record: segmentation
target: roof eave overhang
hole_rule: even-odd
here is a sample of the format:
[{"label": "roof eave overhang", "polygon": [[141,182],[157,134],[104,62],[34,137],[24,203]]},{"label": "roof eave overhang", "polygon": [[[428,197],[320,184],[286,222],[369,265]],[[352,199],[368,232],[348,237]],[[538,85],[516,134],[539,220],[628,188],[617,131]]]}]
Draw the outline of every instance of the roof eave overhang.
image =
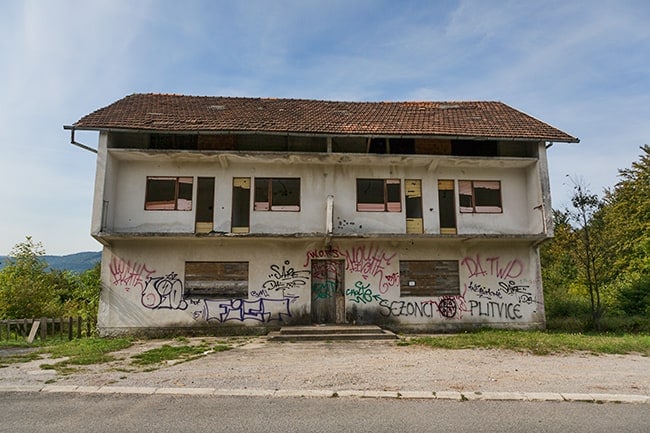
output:
[{"label": "roof eave overhang", "polygon": [[327,131],[312,132],[288,131],[246,130],[176,130],[149,128],[103,127],[64,125],[65,130],[108,132],[140,133],[181,134],[208,135],[241,135],[245,134],[262,135],[299,136],[312,137],[318,136],[323,137],[377,137],[400,138],[431,138],[457,140],[483,140],[506,141],[539,142],[552,142],[579,143],[580,139],[573,137],[568,138],[554,137],[524,137],[500,136],[463,135],[412,133],[389,133],[356,131],[347,133]]}]

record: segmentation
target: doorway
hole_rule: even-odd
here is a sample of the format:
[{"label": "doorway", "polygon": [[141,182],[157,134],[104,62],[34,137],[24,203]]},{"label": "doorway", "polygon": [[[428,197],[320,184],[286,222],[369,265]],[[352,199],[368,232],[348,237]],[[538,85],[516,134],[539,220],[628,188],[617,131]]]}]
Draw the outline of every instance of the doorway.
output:
[{"label": "doorway", "polygon": [[214,210],[215,178],[211,177],[199,177],[197,184],[197,200],[195,220],[195,233],[208,233],[213,230]]},{"label": "doorway", "polygon": [[345,323],[345,301],[343,277],[345,268],[343,260],[312,260],[311,265],[311,313],[312,323],[319,324],[336,324]]}]

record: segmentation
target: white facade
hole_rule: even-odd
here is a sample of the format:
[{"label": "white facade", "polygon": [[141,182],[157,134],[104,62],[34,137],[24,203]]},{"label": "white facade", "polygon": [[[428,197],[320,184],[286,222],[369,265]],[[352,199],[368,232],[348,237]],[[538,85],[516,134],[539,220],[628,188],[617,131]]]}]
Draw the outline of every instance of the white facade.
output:
[{"label": "white facade", "polygon": [[[324,323],[376,324],[398,330],[449,330],[483,326],[515,328],[544,328],[545,319],[538,245],[552,233],[545,142],[522,142],[528,156],[385,155],[326,152],[161,151],[123,146],[123,134],[100,133],[92,232],[105,246],[102,264],[102,290],[98,324],[102,334],[192,328],[201,330],[234,326],[271,328],[290,324]],[[146,210],[148,182],[158,179],[191,179],[191,204],[187,210]],[[272,211],[255,208],[257,179],[298,179],[300,187],[298,209]],[[389,211],[369,211],[359,204],[359,179],[388,180],[399,187],[399,199]],[[189,268],[232,264],[247,276],[221,292],[211,285],[204,294],[191,293],[188,286],[207,287],[203,276],[189,276]],[[500,210],[463,212],[461,191],[467,183],[496,185]],[[236,179],[249,179],[250,203],[246,203],[249,221],[245,231],[233,229],[233,210]],[[209,227],[197,224],[200,179],[214,179]],[[416,181],[415,203],[422,213],[410,219],[407,186]],[[450,213],[455,227],[441,227],[441,212]],[[414,269],[431,265],[432,275],[423,275]],[[443,207],[442,188],[451,195]],[[332,211],[328,212],[328,197],[333,197]]]}]

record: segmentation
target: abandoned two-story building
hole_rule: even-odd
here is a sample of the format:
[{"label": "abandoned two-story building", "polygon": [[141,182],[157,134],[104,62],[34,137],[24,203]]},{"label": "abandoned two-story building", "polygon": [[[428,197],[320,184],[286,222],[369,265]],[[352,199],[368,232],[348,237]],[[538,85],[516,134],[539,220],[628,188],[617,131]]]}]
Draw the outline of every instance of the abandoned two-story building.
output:
[{"label": "abandoned two-story building", "polygon": [[188,96],[160,94],[133,94],[81,118],[66,129],[77,130],[99,131],[92,225],[92,235],[103,244],[102,286],[98,325],[102,335],[187,329],[217,332],[217,328],[236,327],[251,331],[301,324],[375,324],[394,330],[444,331],[483,326],[510,328],[542,328],[546,325],[538,247],[553,234],[546,150],[555,142],[579,142],[576,138],[500,102],[339,102],[310,100]]}]

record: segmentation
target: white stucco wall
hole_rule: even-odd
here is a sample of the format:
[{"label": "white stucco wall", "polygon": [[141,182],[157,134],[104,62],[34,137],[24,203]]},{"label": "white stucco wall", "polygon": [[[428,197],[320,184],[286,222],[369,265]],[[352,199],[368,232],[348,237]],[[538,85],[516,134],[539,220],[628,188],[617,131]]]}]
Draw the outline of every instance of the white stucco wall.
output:
[{"label": "white stucco wall", "polygon": [[[112,247],[105,249],[102,264],[102,287],[98,326],[104,335],[148,329],[224,326],[277,326],[309,322],[311,309],[311,260],[327,257],[325,242],[318,239],[282,240],[230,239],[221,238],[195,241],[164,240],[116,241]],[[488,242],[463,242],[419,239],[414,241],[362,240],[335,240],[329,253],[332,259],[344,260],[345,315],[349,323],[373,323],[400,329],[421,329],[425,330],[458,329],[484,325],[513,328],[536,328],[544,326],[543,297],[538,256],[535,249],[524,243]],[[185,261],[245,261],[249,263],[249,292],[247,297],[235,299],[183,298]],[[400,297],[399,260],[458,260],[460,287],[457,295],[436,297]]]},{"label": "white stucco wall", "polygon": [[[227,233],[231,230],[232,198],[232,183],[234,177],[295,177],[301,179],[301,212],[266,212],[253,210],[254,194],[251,190],[250,233],[320,233],[324,232],[326,200],[329,195],[334,195],[334,234],[405,233],[404,189],[406,180],[417,179],[422,181],[422,201],[424,232],[434,234],[439,233],[438,180],[453,179],[458,189],[458,180],[497,180],[501,182],[503,212],[495,214],[458,213],[458,190],[455,194],[458,234],[538,234],[543,232],[544,226],[539,207],[543,202],[538,166],[533,162],[520,163],[485,161],[468,163],[459,167],[441,164],[433,168],[419,160],[417,164],[383,164],[380,158],[366,157],[358,162],[349,156],[347,163],[338,163],[333,159],[280,159],[276,160],[231,158],[225,162],[213,156],[196,156],[183,160],[166,156],[154,158],[139,156],[119,151],[108,151],[104,189],[96,193],[95,209],[99,209],[101,201],[108,201],[107,214],[107,232],[153,232],[194,233],[195,207],[190,211],[145,211],[144,205],[147,176],[189,176],[194,178],[194,199],[196,195],[196,177],[215,177],[214,231]],[[357,178],[400,179],[402,195],[402,212],[357,212],[356,207],[356,182]]]}]

